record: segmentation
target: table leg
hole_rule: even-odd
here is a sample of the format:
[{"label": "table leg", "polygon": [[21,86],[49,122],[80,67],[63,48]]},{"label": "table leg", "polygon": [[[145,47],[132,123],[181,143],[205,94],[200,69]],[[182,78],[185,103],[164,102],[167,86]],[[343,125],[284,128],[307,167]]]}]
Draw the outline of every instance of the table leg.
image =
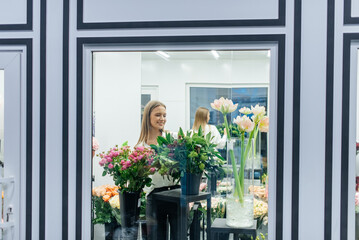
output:
[{"label": "table leg", "polygon": [[211,239],[211,197],[210,195],[207,199],[207,239]]},{"label": "table leg", "polygon": [[184,202],[181,201],[180,206],[180,218],[179,222],[180,228],[178,229],[179,231],[179,240],[183,240],[187,239],[187,217],[188,207],[188,203]]}]

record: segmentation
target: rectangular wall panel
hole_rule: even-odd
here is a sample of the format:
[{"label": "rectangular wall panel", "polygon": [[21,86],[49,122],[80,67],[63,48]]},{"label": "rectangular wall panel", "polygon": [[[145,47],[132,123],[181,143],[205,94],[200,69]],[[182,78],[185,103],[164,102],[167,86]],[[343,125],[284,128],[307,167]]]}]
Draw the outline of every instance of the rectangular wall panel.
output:
[{"label": "rectangular wall panel", "polygon": [[352,14],[351,12],[352,17],[359,17],[359,0],[351,0],[352,4],[351,10],[352,8]]},{"label": "rectangular wall panel", "polygon": [[27,1],[25,0],[1,0],[0,3],[0,27],[1,25],[12,24],[26,24],[26,20],[27,16],[26,11],[27,13]]},{"label": "rectangular wall panel", "polygon": [[265,19],[278,19],[278,7],[272,7],[279,5],[279,0],[224,0],[220,1],[216,0],[200,0],[196,1],[188,0],[173,1],[163,0],[149,0],[128,1],[110,0],[106,1],[90,0],[83,0],[83,8],[84,23],[101,22],[128,22],[159,21],[188,21],[197,20],[201,21],[208,20],[242,20]]}]

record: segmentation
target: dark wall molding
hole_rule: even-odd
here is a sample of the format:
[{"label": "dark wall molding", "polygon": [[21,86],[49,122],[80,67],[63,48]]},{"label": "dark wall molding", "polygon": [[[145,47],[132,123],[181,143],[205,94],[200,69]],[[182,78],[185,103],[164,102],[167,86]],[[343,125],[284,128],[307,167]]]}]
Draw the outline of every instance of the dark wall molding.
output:
[{"label": "dark wall molding", "polygon": [[352,9],[352,5],[351,0],[344,0],[344,24],[359,24],[359,17],[352,17],[351,13]]},{"label": "dark wall molding", "polygon": [[300,174],[299,170],[300,160],[300,105],[301,97],[300,99],[301,89],[301,42],[302,2],[301,0],[295,0],[294,13],[294,46],[297,46],[294,48],[293,71],[293,119],[292,142],[292,203],[291,230],[291,234],[292,240],[298,240],[299,222],[299,178]]},{"label": "dark wall molding", "polygon": [[82,183],[83,172],[82,168],[83,164],[82,160],[83,140],[83,91],[83,49],[84,45],[99,44],[107,44],[115,46],[133,44],[138,47],[142,44],[150,45],[188,45],[201,43],[206,44],[212,43],[221,44],[264,43],[276,43],[278,46],[278,67],[277,112],[277,140],[276,144],[277,148],[276,185],[277,192],[276,193],[276,240],[282,240],[283,224],[283,177],[284,129],[280,126],[284,126],[285,74],[285,35],[241,35],[207,36],[188,36],[154,37],[133,37],[81,38],[77,38],[77,97],[76,144],[76,235],[76,240],[82,240],[82,196]]},{"label": "dark wall molding", "polygon": [[326,112],[325,135],[325,180],[324,215],[324,239],[332,239],[332,200],[333,162],[333,107],[334,71],[334,50],[335,28],[334,30],[335,22],[334,23],[335,15],[335,0],[328,0],[327,15],[327,42],[326,77]]},{"label": "dark wall molding", "polygon": [[23,30],[32,30],[33,28],[33,0],[27,0],[27,4],[26,2],[27,8],[26,12],[27,16],[26,19],[27,19],[25,24],[0,24],[0,31],[3,30],[7,30],[5,31],[12,30],[16,31]]},{"label": "dark wall molding", "polygon": [[133,22],[95,22],[85,23],[83,19],[84,4],[84,0],[77,0],[77,29],[86,29],[90,30],[101,29],[112,29],[135,28],[174,28],[187,27],[191,28],[196,27],[227,27],[244,26],[248,27],[269,26],[285,26],[286,8],[286,0],[279,0],[278,9],[278,19],[264,19],[224,20],[208,20],[186,21],[155,21]]},{"label": "dark wall molding", "polygon": [[40,137],[39,162],[40,160],[39,169],[39,175],[40,180],[39,185],[39,240],[45,240],[46,238],[46,179],[46,104],[46,80],[47,70],[46,57],[47,51],[46,44],[47,40],[46,39],[47,33],[46,29],[47,25],[46,17],[47,19],[47,0],[41,0],[40,13],[40,77]]},{"label": "dark wall molding", "polygon": [[69,139],[69,79],[69,18],[69,0],[63,0],[63,57],[62,55],[63,63],[63,90],[62,115],[63,113],[62,126],[63,130],[62,137],[62,197],[62,240],[68,240],[68,220],[69,212],[68,213],[69,198],[69,147],[68,143]]}]

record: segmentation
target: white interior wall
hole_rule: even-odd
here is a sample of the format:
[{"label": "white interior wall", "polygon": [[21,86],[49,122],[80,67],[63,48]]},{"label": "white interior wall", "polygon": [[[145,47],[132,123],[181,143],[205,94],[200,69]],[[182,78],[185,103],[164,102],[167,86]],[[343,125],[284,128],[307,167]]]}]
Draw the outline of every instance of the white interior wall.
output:
[{"label": "white interior wall", "polygon": [[[93,78],[93,94],[94,98],[93,105],[93,109],[95,113],[95,136],[99,142],[100,148],[97,153],[107,150],[117,144],[121,144],[126,141],[132,146],[136,145],[140,131],[140,105],[141,83],[141,53],[120,53],[112,52],[110,53],[95,53],[93,60],[94,67]],[[100,159],[94,156],[93,172],[96,180],[94,185],[96,186],[111,183],[112,181],[110,177],[101,177],[103,169],[97,164]]]},{"label": "white interior wall", "polygon": [[186,88],[186,84],[192,83],[206,84],[204,85],[213,84],[219,85],[232,84],[269,84],[269,58],[263,57],[264,58],[252,59],[228,60],[229,59],[219,60],[186,60],[165,61],[163,60],[147,60],[142,62],[142,85],[159,85],[159,100],[165,103],[167,107],[167,120],[166,129],[177,132],[179,127],[188,128],[191,126],[186,126],[186,114]]},{"label": "white interior wall", "polygon": [[[107,150],[115,145],[128,141],[130,146],[134,146],[137,142],[140,132],[140,111],[141,85],[148,86],[158,86],[158,99],[167,105],[167,119],[166,130],[177,131],[180,126],[185,128],[186,118],[186,83],[221,84],[252,84],[269,84],[270,59],[267,57],[232,60],[226,59],[220,60],[210,59],[192,60],[186,59],[166,61],[160,58],[156,59],[141,59],[141,53],[107,52],[96,52],[93,59],[93,107],[95,114],[95,135],[101,147],[97,153]],[[97,162],[101,159],[95,156],[93,166],[93,172],[95,176],[94,186],[113,183],[110,176],[102,177],[102,169]],[[123,89],[124,84],[127,90]]]}]

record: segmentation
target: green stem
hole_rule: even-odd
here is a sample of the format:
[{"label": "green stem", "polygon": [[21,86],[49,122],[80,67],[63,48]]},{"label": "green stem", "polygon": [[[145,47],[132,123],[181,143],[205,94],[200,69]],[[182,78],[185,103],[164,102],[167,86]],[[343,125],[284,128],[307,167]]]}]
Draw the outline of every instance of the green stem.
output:
[{"label": "green stem", "polygon": [[256,145],[257,147],[256,143],[259,130],[259,127],[257,126],[254,133],[254,152],[253,150],[254,154],[254,158],[256,158]]},{"label": "green stem", "polygon": [[240,171],[239,178],[240,176],[241,189],[244,194],[244,168],[245,164],[244,151],[243,152],[244,146],[244,133],[242,133],[241,136],[241,160]]},{"label": "green stem", "polygon": [[[234,152],[233,149],[230,149],[229,152],[231,160],[233,172],[235,180],[235,188],[234,195],[238,195],[240,202],[243,203],[243,192],[241,189],[240,177],[238,175],[237,169]],[[227,134],[227,139],[230,140],[230,135],[228,123],[226,116],[223,113],[224,119],[224,121]]]}]

